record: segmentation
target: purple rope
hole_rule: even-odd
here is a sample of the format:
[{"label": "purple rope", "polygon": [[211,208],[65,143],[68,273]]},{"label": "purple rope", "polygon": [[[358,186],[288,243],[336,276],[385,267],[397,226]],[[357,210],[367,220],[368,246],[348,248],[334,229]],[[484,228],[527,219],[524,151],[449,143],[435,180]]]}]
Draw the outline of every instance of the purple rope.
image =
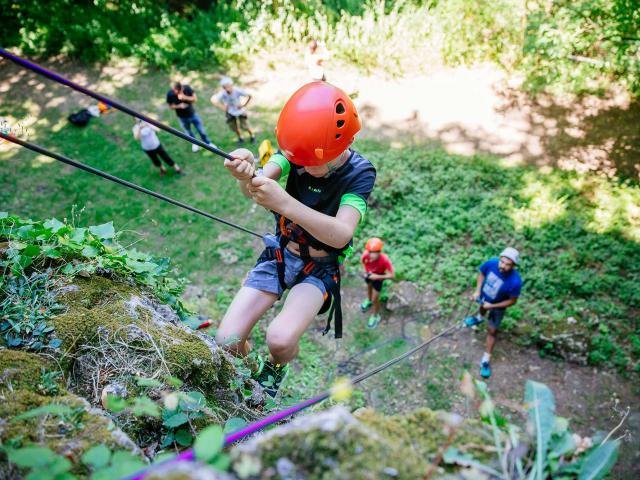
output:
[{"label": "purple rope", "polygon": [[13,54],[1,48],[0,49],[0,56],[4,57],[9,60],[36,73],[46,77],[56,82],[67,86],[90,97],[103,102],[120,110],[155,126],[184,140],[188,141],[227,159],[234,160],[229,154],[200,140],[193,138],[186,134],[174,128],[157,121],[105,96],[98,94],[87,88],[79,85],[37,64]]},{"label": "purple rope", "polygon": [[[324,392],[324,393],[264,418],[224,437],[224,446],[228,446],[243,438],[253,434],[267,426],[275,423],[300,411],[324,400],[330,396],[330,392]],[[185,461],[190,461],[194,459],[194,452],[192,448],[179,454],[172,458],[158,464],[150,466],[123,479],[124,480],[142,480],[152,470],[156,472],[180,462]]]}]

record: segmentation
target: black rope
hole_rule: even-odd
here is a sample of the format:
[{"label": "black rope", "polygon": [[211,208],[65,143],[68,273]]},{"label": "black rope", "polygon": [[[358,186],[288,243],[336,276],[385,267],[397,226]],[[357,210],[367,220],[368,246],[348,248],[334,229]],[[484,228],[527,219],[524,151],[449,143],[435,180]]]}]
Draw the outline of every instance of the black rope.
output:
[{"label": "black rope", "polygon": [[187,204],[120,178],[112,175],[90,166],[51,151],[32,143],[19,139],[12,135],[5,134],[0,131],[0,137],[8,141],[19,145],[23,147],[77,168],[132,189],[141,192],[213,220],[221,223],[259,238],[263,236],[256,232],[222,218],[209,213]]},{"label": "black rope", "polygon": [[188,135],[174,128],[153,119],[117,101],[97,93],[85,87],[79,85],[35,63],[20,57],[0,48],[0,56],[5,58],[21,66],[48,78],[56,82],[67,86],[90,97],[108,104],[113,107],[130,115],[145,121],[167,132],[191,143],[199,146],[229,160],[233,160],[232,156],[220,149]]}]

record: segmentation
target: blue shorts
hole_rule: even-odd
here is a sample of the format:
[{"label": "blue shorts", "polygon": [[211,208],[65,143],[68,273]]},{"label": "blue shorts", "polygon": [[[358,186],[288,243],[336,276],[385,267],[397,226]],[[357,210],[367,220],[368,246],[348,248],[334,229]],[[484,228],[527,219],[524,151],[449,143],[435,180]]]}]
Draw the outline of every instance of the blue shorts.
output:
[{"label": "blue shorts", "polygon": [[488,326],[492,328],[499,329],[501,322],[504,317],[506,309],[502,309],[494,309],[489,311],[488,316]]},{"label": "blue shorts", "polygon": [[[242,286],[275,294],[279,297],[283,295],[283,290],[279,282],[276,261],[275,259],[259,263],[249,272]],[[294,286],[299,273],[304,267],[305,263],[302,259],[285,248],[284,251],[285,277],[285,283],[289,289]],[[308,275],[299,283],[307,283],[316,286],[324,296],[326,292],[326,288],[323,282],[319,278]],[[273,235],[264,235],[263,240],[266,247],[279,247],[278,239]],[[313,257],[314,262],[322,265],[324,258]],[[327,263],[333,263],[329,256],[326,258]]]}]

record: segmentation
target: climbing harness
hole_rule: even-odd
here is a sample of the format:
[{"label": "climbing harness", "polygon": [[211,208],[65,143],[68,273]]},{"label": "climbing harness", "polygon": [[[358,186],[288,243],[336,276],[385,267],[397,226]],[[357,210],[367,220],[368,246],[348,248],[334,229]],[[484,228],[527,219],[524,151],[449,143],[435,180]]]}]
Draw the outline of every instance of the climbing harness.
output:
[{"label": "climbing harness", "polygon": [[[279,283],[283,291],[289,288],[285,281],[285,263],[284,252],[290,241],[298,244],[300,252],[300,258],[304,261],[304,266],[298,274],[293,284],[301,283],[306,277],[311,276],[318,278],[325,286],[324,302],[318,314],[328,313],[327,323],[322,335],[326,335],[331,327],[331,320],[335,318],[334,326],[335,338],[342,338],[342,316],[340,286],[340,272],[339,267],[340,255],[344,249],[335,249],[315,239],[303,229],[283,216],[276,213],[278,229],[278,247],[266,247],[258,259],[257,264],[275,260]],[[309,247],[323,249],[330,254],[326,257],[313,259],[310,255]]]},{"label": "climbing harness", "polygon": [[0,138],[19,145],[23,147],[79,169],[83,170],[113,182],[154,197],[200,215],[262,239],[262,235],[256,232],[217,216],[159,193],[107,173],[98,169],[56,153],[35,144],[20,139],[12,135],[4,133],[0,130]]}]

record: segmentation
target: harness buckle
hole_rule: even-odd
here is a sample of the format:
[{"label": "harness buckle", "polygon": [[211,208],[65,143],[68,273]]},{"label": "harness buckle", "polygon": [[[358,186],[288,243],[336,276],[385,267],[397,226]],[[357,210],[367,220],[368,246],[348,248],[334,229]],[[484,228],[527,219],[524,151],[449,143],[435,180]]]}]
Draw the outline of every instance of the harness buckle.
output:
[{"label": "harness buckle", "polygon": [[310,275],[315,267],[316,266],[314,262],[312,261],[310,261],[304,266],[303,271],[306,275]]}]

